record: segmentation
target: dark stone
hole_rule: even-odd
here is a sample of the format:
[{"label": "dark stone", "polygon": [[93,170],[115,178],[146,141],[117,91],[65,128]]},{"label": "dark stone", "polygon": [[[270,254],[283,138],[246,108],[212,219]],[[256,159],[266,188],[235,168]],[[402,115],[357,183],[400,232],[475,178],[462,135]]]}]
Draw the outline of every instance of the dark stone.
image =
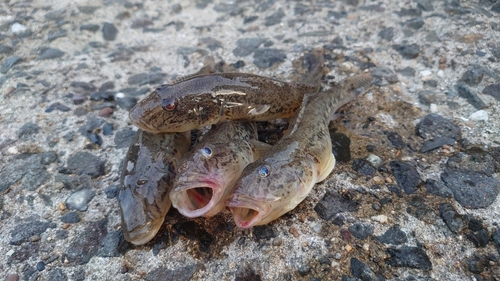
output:
[{"label": "dark stone", "polygon": [[57,110],[63,112],[67,112],[71,110],[72,109],[65,105],[60,103],[61,102],[56,102],[50,105],[49,106],[45,111],[47,113],[49,113],[55,110]]},{"label": "dark stone", "polygon": [[482,229],[475,233],[470,233],[466,236],[474,245],[476,247],[485,248],[489,241],[489,235],[487,231],[483,229]]},{"label": "dark stone", "polygon": [[376,168],[372,166],[372,165],[368,160],[364,159],[354,159],[352,166],[352,169],[361,175],[370,176],[376,173]]},{"label": "dark stone", "polygon": [[112,41],[115,40],[118,33],[118,29],[113,25],[115,24],[105,22],[103,25],[102,29],[103,35],[104,40],[108,41]]},{"label": "dark stone", "polygon": [[98,256],[103,257],[118,257],[122,253],[124,253],[128,245],[124,238],[123,231],[119,230],[107,234],[103,240],[102,245],[98,252]]},{"label": "dark stone", "polygon": [[428,139],[424,141],[419,151],[422,153],[425,153],[440,148],[444,145],[453,145],[456,143],[455,139],[446,137],[435,137],[437,138]]},{"label": "dark stone", "polygon": [[63,29],[55,31],[53,31],[48,33],[47,40],[50,42],[58,38],[65,37],[67,35],[67,31]]},{"label": "dark stone", "polygon": [[375,237],[377,238],[375,239],[382,243],[387,244],[399,245],[407,242],[407,237],[405,233],[400,228],[398,224],[394,225],[386,231],[383,235]]},{"label": "dark stone", "polygon": [[41,129],[38,125],[34,123],[28,122],[21,127],[18,132],[18,138],[23,139],[27,139],[32,137],[37,134],[40,130]]},{"label": "dark stone", "polygon": [[425,183],[425,187],[429,193],[436,195],[443,198],[448,198],[453,196],[453,195],[452,191],[448,188],[447,188],[445,184],[440,180],[427,179]]},{"label": "dark stone", "polygon": [[152,73],[142,73],[134,75],[128,78],[127,82],[131,85],[135,85],[136,84],[140,85],[151,84],[157,85],[158,84],[162,84],[167,74],[159,72],[154,72]]},{"label": "dark stone", "polygon": [[199,245],[199,250],[203,252],[208,252],[210,245],[214,242],[215,238],[203,228],[194,221],[186,221],[184,222],[174,223],[173,227],[179,234],[184,236],[191,240],[197,240]]},{"label": "dark stone", "polygon": [[368,223],[356,223],[351,226],[348,229],[354,237],[359,238],[357,239],[363,240],[367,238],[374,233],[374,226]]},{"label": "dark stone", "polygon": [[438,81],[433,79],[428,80],[424,81],[424,85],[429,87],[436,88],[438,84]]},{"label": "dark stone", "polygon": [[446,169],[444,173],[441,174],[441,179],[445,182],[446,186],[452,190],[455,200],[464,207],[472,209],[485,208],[492,204],[496,199],[500,191],[500,182],[494,178],[490,177],[478,172],[467,170]]},{"label": "dark stone", "polygon": [[120,190],[119,185],[113,185],[104,190],[105,194],[106,194],[106,198],[110,199],[115,198],[117,197],[119,190]]},{"label": "dark stone", "polygon": [[21,263],[24,262],[33,257],[37,258],[36,257],[38,254],[40,246],[40,243],[34,242],[26,242],[28,243],[23,243],[20,247],[16,247],[16,249],[14,253],[8,257],[7,264],[17,263]]},{"label": "dark stone", "polygon": [[42,261],[41,261],[37,263],[36,267],[38,271],[43,271],[45,268],[45,263]]},{"label": "dark stone", "polygon": [[282,50],[270,48],[259,48],[261,49],[257,49],[254,53],[254,64],[260,68],[268,68],[273,66],[278,63],[284,62],[286,58],[285,54]]},{"label": "dark stone", "polygon": [[51,177],[51,175],[48,171],[43,168],[38,168],[40,169],[32,169],[27,172],[24,176],[22,180],[22,184],[21,184],[26,190],[30,191],[34,191],[43,184],[47,182]]},{"label": "dark stone", "polygon": [[386,135],[388,139],[395,148],[400,150],[406,147],[406,143],[405,143],[400,135],[396,132],[387,132]]},{"label": "dark stone", "polygon": [[309,273],[311,269],[310,266],[306,265],[303,265],[298,268],[298,271],[301,276],[305,276]]},{"label": "dark stone", "polygon": [[387,251],[391,257],[390,259],[386,260],[387,264],[394,267],[406,267],[425,270],[432,270],[432,264],[430,260],[425,251],[420,248],[404,246],[398,249],[394,248],[388,248]]},{"label": "dark stone", "polygon": [[317,204],[314,209],[323,220],[329,220],[339,213],[344,212],[353,212],[357,211],[359,203],[352,200],[346,196],[342,196],[336,193],[327,192],[321,200]]},{"label": "dark stone", "polygon": [[4,74],[8,72],[12,67],[14,65],[19,61],[21,60],[21,57],[17,56],[11,56],[13,57],[5,58],[3,61],[1,66],[0,67],[0,72]]},{"label": "dark stone", "polygon": [[468,220],[469,220],[468,225],[468,229],[474,232],[480,231],[480,230],[484,229],[482,220],[473,217],[469,217]]},{"label": "dark stone", "polygon": [[500,83],[496,83],[498,84],[491,84],[485,87],[482,92],[483,94],[492,96],[493,97],[498,101],[500,101]]},{"label": "dark stone", "polygon": [[209,37],[205,38],[201,38],[199,43],[206,44],[208,48],[212,51],[214,51],[220,48],[222,48],[222,43],[218,40],[214,38]]},{"label": "dark stone", "polygon": [[56,268],[52,268],[48,275],[48,280],[51,281],[67,281],[68,279],[66,275],[64,273],[61,268],[57,267]]},{"label": "dark stone", "polygon": [[114,96],[115,92],[113,91],[98,91],[93,93],[92,93],[90,97],[91,100],[100,101],[98,100],[112,101],[114,100]]},{"label": "dark stone", "polygon": [[104,83],[100,86],[98,91],[102,92],[104,91],[113,90],[115,87],[115,85],[113,81],[108,81]]},{"label": "dark stone", "polygon": [[465,99],[474,107],[479,110],[482,109],[486,108],[487,106],[479,97],[466,86],[463,84],[458,84],[456,85],[456,89],[457,91],[459,96]]},{"label": "dark stone", "polygon": [[59,58],[63,56],[66,53],[58,49],[52,48],[42,48],[37,59],[38,60],[42,60]]},{"label": "dark stone", "polygon": [[0,54],[8,55],[12,54],[14,50],[9,46],[1,44],[0,45]]},{"label": "dark stone", "polygon": [[70,244],[66,250],[64,255],[68,260],[71,265],[79,265],[86,264],[92,257],[96,255],[102,242],[104,238],[107,234],[107,226],[108,220],[105,218],[99,221],[87,222],[84,230],[80,232],[82,234],[75,237]]},{"label": "dark stone", "polygon": [[449,157],[446,163],[446,168],[452,169],[463,170],[468,170],[476,172],[481,173],[487,176],[492,176],[496,169],[496,165],[495,160],[490,153],[490,152],[482,150],[482,148],[478,147],[473,147],[466,150],[465,153],[461,152],[456,154]]},{"label": "dark stone", "polygon": [[47,20],[56,21],[60,19],[63,15],[65,13],[65,9],[61,9],[57,10],[54,10],[47,13],[44,16]]},{"label": "dark stone", "polygon": [[459,127],[452,122],[452,121],[432,112],[431,114],[427,115],[420,120],[415,129],[417,135],[425,139],[429,139],[441,137],[444,138],[451,138],[457,141],[461,140],[461,131]]},{"label": "dark stone", "polygon": [[72,155],[69,156],[66,169],[62,171],[68,174],[89,175],[93,178],[101,176],[105,174],[105,160],[103,160],[99,157],[86,151],[79,151]]},{"label": "dark stone", "polygon": [[386,67],[373,67],[371,70],[372,75],[374,78],[373,84],[377,86],[384,86],[390,84],[394,84],[398,82],[399,80],[396,74],[390,69]]},{"label": "dark stone", "polygon": [[258,38],[243,38],[237,40],[236,45],[237,47],[233,50],[233,54],[238,57],[243,57],[249,55],[255,51],[260,45],[266,41],[266,39]]},{"label": "dark stone", "polygon": [[113,133],[114,124],[112,123],[106,123],[102,128],[102,134],[106,136],[112,135]]},{"label": "dark stone", "polygon": [[439,204],[439,214],[450,230],[455,233],[458,233],[464,229],[467,223],[466,222],[466,218],[456,212],[456,211],[451,204],[447,203],[446,203]]},{"label": "dark stone", "polygon": [[[16,183],[24,177],[29,174],[28,179],[22,182],[23,186],[34,190],[51,177],[46,172],[42,172],[43,166],[52,163],[53,152],[45,152],[47,153],[35,154],[10,161],[0,172],[0,193],[5,191],[12,185]],[[40,175],[42,179],[35,179],[35,175]],[[58,159],[56,155],[54,159]]]},{"label": "dark stone", "polygon": [[462,76],[459,81],[466,83],[467,85],[474,86],[478,85],[481,82],[484,75],[484,70],[480,67],[474,67],[472,68],[467,70]]},{"label": "dark stone", "polygon": [[400,70],[399,69],[399,74],[400,72],[403,76],[410,77],[414,77],[416,73],[415,69],[414,69],[410,67],[405,67],[407,68],[404,68]]},{"label": "dark stone", "polygon": [[417,30],[421,28],[425,23],[422,18],[418,17],[409,20],[404,23],[404,25],[410,28]]},{"label": "dark stone", "polygon": [[[493,56],[497,58],[498,59],[500,59],[500,47],[494,47],[496,48],[491,48],[490,50]],[[2,50],[2,46],[3,46],[5,45],[0,45],[0,50]],[[1,51],[0,51],[1,54],[3,52]]]},{"label": "dark stone", "polygon": [[393,39],[394,35],[394,28],[392,27],[388,27],[379,32],[378,35],[381,38],[387,41],[391,41]]},{"label": "dark stone", "polygon": [[434,6],[433,8],[432,0],[415,0],[416,4],[417,2],[417,7],[422,10],[427,12],[434,11]]},{"label": "dark stone", "polygon": [[125,148],[129,147],[132,140],[132,139],[136,133],[132,128],[128,127],[123,129],[119,131],[115,134],[114,142],[116,146],[117,149]]},{"label": "dark stone", "polygon": [[97,87],[93,84],[88,82],[72,81],[74,82],[71,82],[70,86],[76,89],[85,91],[86,92],[91,92],[96,91]]},{"label": "dark stone", "polygon": [[391,169],[396,180],[398,184],[403,190],[407,194],[412,194],[416,191],[418,187],[422,182],[419,174],[414,166],[406,162],[398,161],[391,161],[390,163]]},{"label": "dark stone", "polygon": [[394,45],[393,47],[403,58],[408,59],[412,59],[417,58],[420,52],[420,47],[416,44],[413,44],[409,45]]},{"label": "dark stone", "polygon": [[11,232],[11,239],[9,243],[11,245],[20,245],[25,242],[28,242],[30,237],[34,235],[40,235],[44,232],[49,228],[55,228],[57,224],[47,222],[37,221],[33,220],[33,221],[28,222],[17,225],[14,228]]},{"label": "dark stone", "polygon": [[498,230],[497,228],[493,234],[492,234],[491,238],[492,240],[495,244],[497,248],[499,255],[500,253],[500,228],[498,228]]},{"label": "dark stone", "polygon": [[263,225],[261,226],[257,226],[253,227],[253,233],[255,237],[259,240],[264,239],[264,240],[268,240],[272,238],[276,237],[276,235],[273,230],[271,226],[267,225]]},{"label": "dark stone", "polygon": [[197,270],[198,270],[199,266],[195,264],[182,267],[177,267],[173,269],[168,268],[163,266],[161,266],[151,271],[145,276],[145,280],[148,281],[169,280],[184,281],[189,281]]},{"label": "dark stone", "polygon": [[280,23],[283,17],[285,17],[285,14],[281,8],[279,10],[269,16],[265,18],[265,23],[264,21],[265,26],[272,26]]},{"label": "dark stone", "polygon": [[137,98],[133,97],[122,97],[124,98],[120,98],[116,99],[116,104],[121,108],[128,111],[136,105],[138,101]]},{"label": "dark stone", "polygon": [[89,139],[91,143],[95,144],[99,146],[101,146],[103,142],[102,138],[97,134],[95,133],[90,133],[88,136]]},{"label": "dark stone", "polygon": [[332,144],[332,153],[334,154],[336,161],[341,162],[347,162],[351,160],[350,145],[351,141],[348,136],[342,133],[330,133],[330,136]]},{"label": "dark stone", "polygon": [[484,257],[479,256],[476,254],[475,254],[468,260],[467,261],[468,268],[472,273],[481,274],[488,266],[488,260]]},{"label": "dark stone", "polygon": [[73,212],[69,212],[64,215],[60,218],[62,222],[67,223],[77,223],[81,221],[80,217],[78,213],[79,212],[74,211]]},{"label": "dark stone", "polygon": [[401,16],[418,17],[420,17],[422,15],[422,11],[419,9],[413,8],[405,9],[407,8],[402,8],[398,14]]},{"label": "dark stone", "polygon": [[62,229],[58,229],[60,230],[56,230],[56,238],[59,240],[63,240],[68,238],[69,234],[68,235],[68,230]]},{"label": "dark stone", "polygon": [[93,32],[97,32],[99,30],[100,26],[97,24],[83,24],[80,26],[80,30],[84,30]]},{"label": "dark stone", "polygon": [[65,189],[74,190],[91,189],[93,184],[92,185],[92,180],[90,176],[86,175],[76,176],[70,176],[62,174],[57,174],[54,181],[63,183]]},{"label": "dark stone", "polygon": [[495,4],[494,4],[491,9],[491,11],[498,13],[500,13],[500,2],[499,2]]},{"label": "dark stone", "polygon": [[357,259],[355,258],[351,258],[350,263],[351,272],[354,277],[358,278],[363,281],[377,281],[379,280],[376,275],[371,269],[369,266],[363,263]]}]

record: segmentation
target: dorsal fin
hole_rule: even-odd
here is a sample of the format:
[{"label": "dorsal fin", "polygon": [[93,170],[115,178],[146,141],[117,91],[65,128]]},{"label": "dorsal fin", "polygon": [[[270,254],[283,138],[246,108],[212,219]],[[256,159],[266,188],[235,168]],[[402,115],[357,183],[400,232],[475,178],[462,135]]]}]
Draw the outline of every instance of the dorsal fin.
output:
[{"label": "dorsal fin", "polygon": [[216,64],[214,58],[211,56],[207,56],[204,61],[204,65],[198,72],[191,74],[183,76],[177,77],[167,85],[172,85],[177,84],[184,81],[192,79],[193,77],[214,73],[219,72],[221,72],[216,69]]}]

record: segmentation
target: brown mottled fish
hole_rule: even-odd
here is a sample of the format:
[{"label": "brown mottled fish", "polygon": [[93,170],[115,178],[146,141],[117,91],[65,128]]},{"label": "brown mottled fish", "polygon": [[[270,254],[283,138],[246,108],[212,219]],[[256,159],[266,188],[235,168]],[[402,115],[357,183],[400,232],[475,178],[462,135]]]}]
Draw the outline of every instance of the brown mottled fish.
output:
[{"label": "brown mottled fish", "polygon": [[327,91],[319,93],[309,99],[304,107],[296,114],[283,138],[255,162],[248,165],[244,170],[241,177],[235,184],[231,191],[232,195],[227,199],[226,204],[232,212],[236,225],[242,228],[249,228],[256,225],[266,224],[278,218],[285,213],[295,208],[308,194],[314,185],[327,177],[335,166],[335,158],[333,154],[328,128],[328,123],[332,114],[341,106],[351,101],[364,92],[372,85],[373,79],[371,73],[366,73],[347,78],[340,84]]},{"label": "brown mottled fish", "polygon": [[271,145],[259,142],[255,123],[244,121],[226,121],[213,126],[209,132],[204,136],[201,142],[182,158],[179,164],[177,175],[174,182],[174,189],[169,193],[173,206],[183,215],[189,217],[210,217],[218,213],[224,208],[229,189],[239,177],[245,166],[257,159],[263,151],[269,149]]},{"label": "brown mottled fish", "polygon": [[131,109],[129,117],[136,126],[143,130],[157,133],[162,132],[181,132],[219,123],[226,120],[235,120],[266,121],[281,118],[287,118],[293,116],[300,107],[305,95],[318,92],[320,82],[303,84],[299,83],[290,83],[252,74],[238,73],[216,73],[189,77],[173,83],[160,86],[148,96]]},{"label": "brown mottled fish", "polygon": [[179,160],[183,154],[188,151],[190,144],[189,134],[181,133],[154,134],[138,130],[134,137],[123,164],[123,169],[120,181],[120,189],[118,198],[121,211],[122,229],[126,240],[134,244],[139,245],[146,243],[154,237],[160,228],[168,211],[172,205],[168,195],[172,188]]}]

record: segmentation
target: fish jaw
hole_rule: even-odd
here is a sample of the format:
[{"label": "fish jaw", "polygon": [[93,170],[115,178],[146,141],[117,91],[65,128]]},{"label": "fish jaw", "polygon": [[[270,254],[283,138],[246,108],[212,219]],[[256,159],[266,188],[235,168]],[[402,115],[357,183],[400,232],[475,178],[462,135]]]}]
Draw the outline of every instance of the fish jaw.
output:
[{"label": "fish jaw", "polygon": [[173,206],[183,215],[190,218],[201,217],[199,216],[210,217],[220,212],[224,207],[222,199],[224,193],[223,190],[223,185],[217,179],[211,178],[206,178],[199,181],[187,182],[183,182],[177,185],[175,189],[171,191],[170,196]]},{"label": "fish jaw", "polygon": [[270,205],[256,201],[255,199],[245,195],[239,194],[234,194],[230,196],[226,202],[226,205],[230,210],[233,216],[234,221],[237,226],[241,228],[250,228],[254,226],[259,225],[266,224],[265,218],[267,217],[271,210]]},{"label": "fish jaw", "polygon": [[131,189],[124,189],[119,192],[119,196],[121,212],[123,233],[126,241],[127,241],[135,245],[142,245],[150,241],[158,232],[164,221],[165,215],[170,208],[171,204],[170,200],[166,200],[162,206],[163,208],[161,215],[155,216],[157,218],[153,218],[150,216],[152,215],[140,210],[147,210],[149,206],[146,206],[148,203],[134,195]]}]

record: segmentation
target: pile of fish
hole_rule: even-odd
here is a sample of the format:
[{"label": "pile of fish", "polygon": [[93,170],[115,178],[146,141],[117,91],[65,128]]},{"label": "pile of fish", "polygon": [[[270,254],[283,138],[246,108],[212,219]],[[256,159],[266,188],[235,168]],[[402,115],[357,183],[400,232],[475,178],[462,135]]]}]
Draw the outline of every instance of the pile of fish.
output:
[{"label": "pile of fish", "polygon": [[[192,218],[214,216],[226,207],[231,211],[236,225],[245,228],[269,223],[297,206],[308,194],[315,184],[327,178],[336,164],[328,129],[328,124],[336,110],[366,91],[373,83],[372,73],[359,74],[348,78],[325,91],[319,92],[324,62],[322,50],[314,50],[308,57],[308,74],[302,83],[286,82],[251,74],[219,72],[214,63],[208,64],[196,74],[159,87],[130,110],[130,119],[139,128],[132,142],[124,161],[119,196],[123,230],[126,240],[137,245],[145,244],[154,237],[160,228],[172,204],[182,215]],[[275,145],[259,142],[255,121],[268,121],[280,118],[290,118],[288,129]],[[190,130],[203,128],[212,125],[201,141],[191,148]]]}]

